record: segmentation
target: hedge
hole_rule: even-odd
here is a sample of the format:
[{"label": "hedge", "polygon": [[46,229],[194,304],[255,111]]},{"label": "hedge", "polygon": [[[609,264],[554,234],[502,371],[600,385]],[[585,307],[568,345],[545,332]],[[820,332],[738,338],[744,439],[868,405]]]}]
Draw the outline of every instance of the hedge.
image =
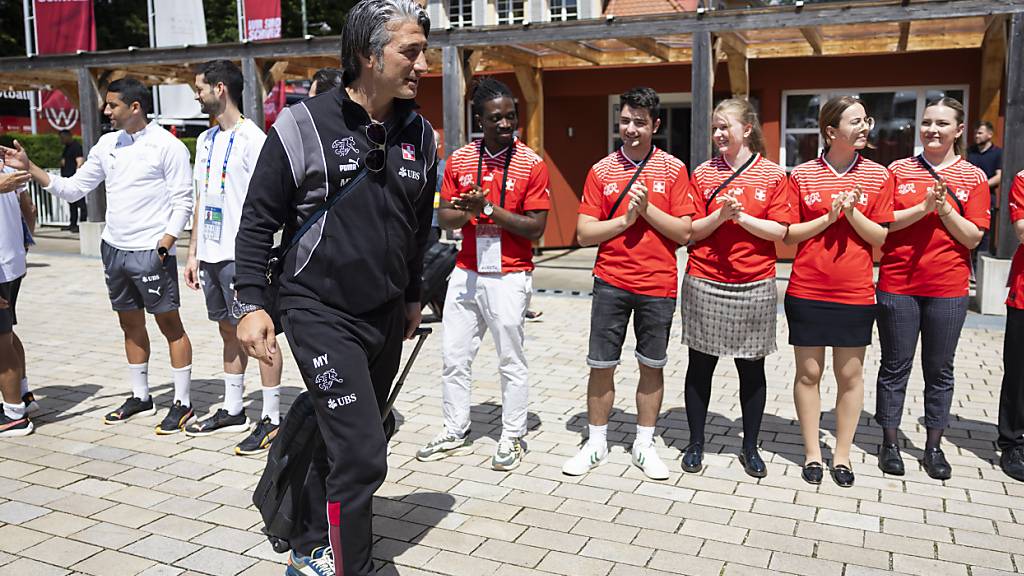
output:
[{"label": "hedge", "polygon": [[[14,138],[18,140],[25,149],[34,163],[42,168],[53,169],[59,168],[63,147],[57,134],[40,134],[6,133],[0,135],[0,145],[12,147]],[[180,138],[189,150],[191,160],[194,164],[196,138]],[[81,138],[76,136],[76,140],[81,142]]]}]

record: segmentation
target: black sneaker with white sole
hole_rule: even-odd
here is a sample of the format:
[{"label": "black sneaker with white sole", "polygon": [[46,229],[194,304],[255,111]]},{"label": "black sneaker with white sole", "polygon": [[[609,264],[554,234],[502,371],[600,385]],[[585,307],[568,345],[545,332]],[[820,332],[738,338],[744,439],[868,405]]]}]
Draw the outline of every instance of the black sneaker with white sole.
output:
[{"label": "black sneaker with white sole", "polygon": [[25,436],[32,433],[34,426],[27,416],[23,416],[19,418],[11,418],[0,408],[0,437],[18,437]]},{"label": "black sneaker with white sole", "polygon": [[144,401],[134,396],[130,396],[120,407],[106,414],[103,421],[107,424],[115,424],[123,422],[136,415],[149,416],[157,414],[152,397],[148,400]]},{"label": "black sneaker with white sole", "polygon": [[242,432],[249,430],[250,422],[245,413],[244,408],[238,415],[230,415],[228,411],[222,408],[216,411],[213,415],[204,420],[196,422],[188,426],[185,430],[186,435],[191,436],[202,436],[215,433]]},{"label": "black sneaker with white sole", "polygon": [[256,423],[250,435],[237,445],[235,449],[236,455],[251,455],[258,454],[270,448],[279,430],[279,424],[273,424],[268,415]]},{"label": "black sneaker with white sole", "polygon": [[180,401],[176,401],[160,424],[155,429],[156,435],[166,435],[175,434],[183,430],[188,422],[194,415],[194,413],[191,407],[182,405]]}]

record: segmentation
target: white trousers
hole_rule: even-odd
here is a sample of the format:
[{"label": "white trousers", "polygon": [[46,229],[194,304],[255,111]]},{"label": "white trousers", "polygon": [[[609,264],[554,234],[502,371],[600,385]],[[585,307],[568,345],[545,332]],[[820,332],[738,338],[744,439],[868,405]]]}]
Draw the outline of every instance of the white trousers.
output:
[{"label": "white trousers", "polygon": [[489,329],[494,340],[499,362],[499,369],[502,392],[502,438],[520,437],[526,434],[528,394],[528,370],[524,352],[524,317],[532,292],[532,274],[527,272],[516,272],[503,274],[482,274],[456,267],[449,281],[443,315],[442,370],[442,407],[445,426],[449,432],[464,436],[470,426],[472,364],[485,333]]}]

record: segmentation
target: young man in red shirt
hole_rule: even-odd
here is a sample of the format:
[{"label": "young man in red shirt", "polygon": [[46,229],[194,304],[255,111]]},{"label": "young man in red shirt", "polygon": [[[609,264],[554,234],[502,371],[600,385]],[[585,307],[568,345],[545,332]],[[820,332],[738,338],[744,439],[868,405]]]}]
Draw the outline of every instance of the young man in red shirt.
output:
[{"label": "young man in red shirt", "polygon": [[691,232],[691,217],[694,213],[687,170],[683,162],[654,146],[651,139],[660,126],[658,95],[653,89],[640,87],[621,94],[619,126],[623,147],[594,165],[588,174],[578,218],[577,233],[580,245],[601,244],[595,265],[588,364],[591,368],[588,384],[589,439],[580,452],[565,463],[562,473],[581,476],[607,457],[607,423],[614,400],[614,377],[630,316],[633,320],[640,374],[636,395],[637,432],[632,451],[632,461],[651,479],[666,480],[670,473],[655,451],[653,435],[663,396],[663,368],[667,363],[667,345],[678,287],[675,249],[687,243]]},{"label": "young man in red shirt", "polygon": [[524,320],[532,291],[532,241],[540,238],[545,228],[549,201],[549,175],[542,158],[514,137],[518,124],[516,104],[510,89],[502,82],[485,77],[478,82],[473,93],[473,112],[484,133],[483,140],[466,145],[453,153],[445,167],[438,218],[441,228],[462,230],[464,239],[448,287],[443,316],[443,355],[442,392],[445,429],[417,453],[418,460],[431,461],[466,452],[470,445],[471,367],[485,331],[490,330],[498,353],[502,392],[502,431],[491,465],[495,470],[510,470],[518,467],[527,448],[522,440],[527,428],[528,374],[524,350]]}]

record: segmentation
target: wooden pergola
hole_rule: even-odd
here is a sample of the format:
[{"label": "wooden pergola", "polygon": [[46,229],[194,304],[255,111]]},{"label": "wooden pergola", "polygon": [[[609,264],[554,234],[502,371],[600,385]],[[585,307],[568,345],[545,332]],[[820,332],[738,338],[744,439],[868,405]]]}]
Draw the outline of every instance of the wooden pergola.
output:
[{"label": "wooden pergola", "polygon": [[[443,74],[445,144],[449,152],[466,143],[466,92],[473,73],[514,72],[526,100],[526,142],[535,150],[544,151],[544,69],[684,63],[691,64],[692,116],[690,166],[710,158],[710,121],[715,68],[724,61],[733,94],[748,95],[748,63],[750,59],[810,56],[847,56],[980,47],[982,54],[980,118],[996,122],[1002,105],[1005,112],[1004,134],[1024,134],[1024,0],[880,0],[763,6],[760,0],[747,1],[724,9],[646,16],[622,17],[431,31],[428,61],[432,71]],[[192,83],[191,65],[218,57],[240,61],[246,78],[260,78],[260,82],[246,82],[245,107],[258,122],[262,122],[262,101],[271,84],[285,78],[309,78],[318,67],[339,65],[338,36],[263,42],[121,50],[67,55],[0,59],[0,89],[60,89],[79,102],[85,147],[90,147],[98,136],[100,91],[112,80],[130,74],[150,84]],[[1024,138],[1005,138],[1004,175],[1024,169]],[[1007,258],[1016,247],[1013,236],[1003,234],[998,253]],[[1000,227],[1008,229],[1008,210],[1001,211]]]}]

